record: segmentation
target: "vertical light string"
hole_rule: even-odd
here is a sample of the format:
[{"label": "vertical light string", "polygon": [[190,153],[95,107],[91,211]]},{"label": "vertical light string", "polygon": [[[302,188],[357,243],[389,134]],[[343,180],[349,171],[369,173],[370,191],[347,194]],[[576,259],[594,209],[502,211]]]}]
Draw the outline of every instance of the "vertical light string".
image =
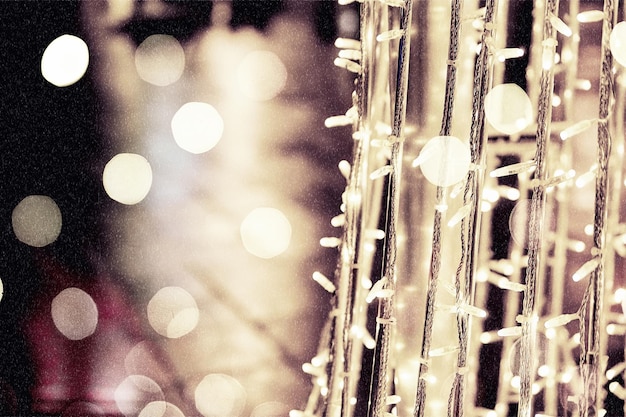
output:
[{"label": "vertical light string", "polygon": [[[431,261],[428,282],[425,317],[422,342],[414,416],[421,417],[425,416],[427,379],[429,370],[430,350],[435,309],[435,302],[441,264],[441,230],[444,213],[445,195],[447,187],[437,186],[436,195],[436,204],[434,218]],[[454,97],[456,86],[456,62],[458,55],[461,22],[462,0],[453,0],[451,3],[450,38],[447,67],[445,96],[444,97],[444,107],[440,132],[440,136],[450,136],[451,130],[454,102]]]},{"label": "vertical light string", "polygon": [[412,0],[405,0],[400,24],[401,35],[399,40],[398,53],[398,60],[391,137],[391,156],[390,161],[391,171],[389,175],[388,182],[386,216],[386,236],[382,280],[384,280],[384,289],[389,290],[390,296],[380,298],[378,307],[376,341],[368,415],[372,417],[382,417],[387,401],[389,378],[389,354],[391,346],[391,335],[394,323],[394,296],[396,275],[397,231],[397,221],[403,148],[403,142],[402,138],[405,119],[407,95],[410,37],[412,5]]},{"label": "vertical light string", "polygon": [[[612,117],[615,134],[612,141],[612,154],[610,183],[611,195],[609,196],[610,206],[608,210],[607,225],[607,230],[612,231],[611,245],[607,246],[608,250],[605,269],[606,276],[615,278],[616,264],[616,254],[626,257],[625,245],[617,239],[622,239],[623,234],[626,230],[626,224],[620,222],[620,206],[622,205],[621,196],[623,186],[624,148],[625,131],[626,87],[624,68],[620,67],[616,77],[615,93],[616,98],[614,111]],[[621,362],[613,367],[622,367],[620,372],[610,376],[608,370],[606,374],[608,380],[612,379],[620,373],[623,380],[626,380],[626,361]],[[608,281],[605,296],[605,300],[618,298],[619,302],[621,297],[615,297],[611,291],[622,291],[609,288]],[[626,360],[626,339],[622,334],[623,353]],[[605,313],[610,316],[611,303],[607,302],[605,306]],[[626,401],[624,401],[623,412],[626,416]],[[602,345],[607,349],[607,342]],[[624,18],[626,17],[626,9]]]},{"label": "vertical light string", "polygon": [[472,102],[472,118],[470,132],[470,149],[473,168],[469,170],[463,197],[463,206],[471,205],[471,209],[467,217],[461,220],[461,243],[462,251],[455,277],[455,282],[457,317],[457,326],[459,342],[459,348],[457,356],[457,367],[448,401],[448,417],[454,416],[463,417],[465,408],[465,398],[464,394],[465,380],[469,365],[468,363],[471,315],[461,307],[473,304],[473,298],[479,245],[480,241],[480,209],[486,159],[485,149],[487,136],[484,127],[485,116],[484,101],[491,84],[492,68],[491,58],[493,53],[489,48],[494,30],[494,19],[497,8],[497,0],[488,0],[485,7],[484,26],[481,41],[482,46],[474,67],[474,80]]},{"label": "vertical light string", "polygon": [[617,2],[610,0],[604,0],[604,16],[602,34],[601,61],[599,95],[598,146],[598,153],[595,195],[595,208],[593,228],[593,243],[592,254],[597,260],[597,264],[590,276],[588,285],[581,308],[581,339],[580,368],[582,376],[583,393],[579,401],[580,414],[584,417],[597,415],[600,365],[601,358],[600,333],[603,319],[602,315],[604,291],[604,266],[608,191],[609,161],[611,150],[611,133],[608,119],[610,114],[613,97],[613,75],[612,71],[613,59],[609,43],[610,34],[616,22],[617,13]]},{"label": "vertical light string", "polygon": [[360,65],[353,66],[357,75],[353,95],[353,106],[346,114],[356,115],[345,122],[353,120],[353,156],[352,167],[347,161],[343,161],[347,184],[342,203],[343,219],[343,227],[339,261],[335,274],[338,285],[333,297],[333,310],[331,315],[332,331],[329,347],[330,368],[329,373],[328,399],[322,415],[331,417],[352,415],[356,402],[366,400],[355,396],[358,384],[362,352],[361,343],[369,345],[369,334],[366,335],[366,305],[363,280],[369,280],[373,253],[368,248],[373,239],[368,233],[378,222],[379,207],[375,203],[376,196],[380,195],[379,189],[369,181],[370,161],[375,158],[370,149],[374,121],[379,116],[370,102],[377,100],[381,102],[386,101],[378,95],[388,93],[379,91],[375,84],[380,82],[382,70],[377,64],[377,54],[381,49],[376,44],[375,35],[383,6],[378,2],[367,0],[360,6],[360,42],[348,39],[337,39],[336,46],[343,49],[339,55],[354,55]]},{"label": "vertical light string", "polygon": [[525,278],[526,286],[522,306],[522,314],[521,318],[522,336],[520,344],[520,398],[518,408],[518,417],[531,417],[533,402],[533,386],[536,361],[536,327],[538,318],[535,303],[537,294],[539,274],[541,266],[541,243],[543,239],[544,222],[546,209],[547,149],[550,138],[550,130],[552,107],[552,100],[554,81],[554,58],[556,51],[556,31],[550,21],[550,16],[558,16],[558,0],[547,0],[544,15],[544,31],[542,45],[542,67],[538,105],[535,163],[535,175],[529,216],[528,247],[528,265]]},{"label": "vertical light string", "polygon": [[[353,124],[353,166],[344,161],[342,171],[347,181],[341,216],[342,237],[334,241],[340,255],[335,274],[336,287],[329,281],[322,285],[333,294],[332,309],[317,355],[304,370],[313,376],[314,388],[304,412],[294,411],[289,417],[387,417],[404,412],[418,417],[438,413],[447,404],[447,416],[482,415],[507,415],[516,400],[518,417],[532,417],[534,406],[544,405],[540,415],[558,415],[578,402],[580,416],[603,415],[601,386],[626,369],[626,361],[602,374],[609,336],[626,334],[625,319],[610,310],[619,297],[609,298],[614,271],[611,256],[626,253],[620,234],[625,226],[619,223],[621,172],[623,156],[623,113],[623,95],[613,104],[614,71],[607,41],[615,21],[618,0],[605,0],[605,10],[580,13],[580,23],[604,21],[599,116],[560,130],[572,117],[575,88],[589,89],[577,77],[578,31],[578,0],[571,1],[563,22],[558,16],[558,0],[536,0],[528,82],[536,101],[537,123],[534,142],[530,129],[508,135],[508,140],[487,141],[485,98],[498,71],[492,64],[520,56],[513,48],[496,49],[496,16],[510,5],[496,0],[486,0],[480,14],[484,20],[479,47],[466,87],[473,81],[471,96],[460,89],[455,103],[455,83],[463,83],[464,67],[456,67],[462,0],[452,0],[445,87],[439,71],[418,82],[436,82],[434,98],[444,96],[442,120],[427,121],[445,137],[450,135],[454,108],[462,108],[464,96],[472,101],[471,125],[468,120],[470,170],[450,195],[442,184],[433,189],[419,188],[418,192],[435,193],[434,219],[421,218],[428,227],[412,224],[406,230],[399,218],[400,203],[423,215],[423,207],[403,198],[410,172],[401,173],[405,136],[418,131],[411,124],[405,129],[411,9],[419,7],[407,0],[360,0],[361,41],[346,40],[341,66],[356,74],[353,106],[340,120],[343,125]],[[572,175],[569,143],[552,143],[552,131],[558,131],[563,141],[590,127],[598,122],[598,163],[579,177],[582,183],[596,177],[592,258],[574,274],[575,282],[591,274],[579,311],[573,314],[563,313],[568,250],[579,252],[580,245],[568,237],[567,216]],[[532,193],[525,236],[514,235],[506,248],[508,259],[490,259],[488,212],[499,197],[514,200]],[[473,343],[503,342],[495,410],[476,408],[474,384],[496,384],[495,378],[480,381],[478,357],[471,356]],[[475,332],[474,319],[488,303],[476,281],[492,284],[507,292],[498,315],[504,325],[497,331]],[[452,287],[443,282],[448,273],[444,220],[448,202],[462,205],[447,226],[460,226],[460,250]],[[484,170],[497,162],[497,156],[516,155],[522,162],[492,170],[490,177],[517,175],[517,194],[507,193],[505,185],[484,185]],[[439,314],[443,309],[456,315],[456,335],[448,320],[440,324],[456,340],[443,348],[432,349],[439,332]],[[425,314],[403,315],[413,303],[418,274],[424,282]],[[367,304],[377,300],[375,341],[367,332]],[[433,27],[419,39],[442,55],[447,34],[429,40]],[[428,19],[441,29],[448,10],[440,7],[429,9]],[[561,326],[580,319],[580,342]],[[626,397],[626,391],[617,380],[608,387],[618,398]],[[444,287],[454,298],[454,306],[437,303],[445,296],[437,287]],[[399,399],[413,393],[401,389],[406,385],[415,390],[415,405]],[[436,357],[454,352],[457,361],[438,362]],[[579,347],[581,380],[573,381]],[[445,377],[454,369],[450,379],[439,379],[438,366],[445,365]],[[380,254],[375,252],[374,235],[383,240]],[[557,49],[557,32],[570,39]],[[363,361],[363,348],[371,349],[372,360]],[[563,93],[565,110],[559,111],[558,92]],[[423,336],[420,347],[408,343],[417,339],[417,331]],[[380,274],[377,283],[369,281],[370,274]],[[522,220],[510,217],[511,228]],[[555,202],[555,216],[547,216]],[[415,239],[414,233],[424,234],[424,239]],[[442,162],[439,176],[447,172]],[[383,222],[385,231],[374,230]],[[463,192],[462,200],[451,201]],[[410,263],[405,274],[403,261]],[[414,274],[419,266],[425,273]]]},{"label": "vertical light string", "polygon": [[[547,314],[557,316],[564,313],[563,309],[567,275],[566,275],[570,210],[569,200],[572,196],[571,186],[564,184],[564,186],[555,187],[553,199],[555,210],[555,238],[550,258],[546,261],[549,265],[549,290],[546,301]],[[561,51],[561,66],[565,72],[561,97],[563,97],[563,121],[569,123],[574,118],[574,93],[578,75],[580,28],[577,18],[579,11],[579,0],[570,0],[567,5],[567,26],[570,31],[569,36],[564,35]],[[543,395],[544,412],[548,415],[558,415],[559,407],[559,379],[565,364],[558,358],[562,353],[563,346],[567,344],[569,333],[565,328],[560,326],[545,330],[547,344],[546,359],[545,364],[549,370],[541,376],[545,378]],[[571,141],[561,140],[558,154],[554,158],[563,171],[572,167],[572,146]]]}]

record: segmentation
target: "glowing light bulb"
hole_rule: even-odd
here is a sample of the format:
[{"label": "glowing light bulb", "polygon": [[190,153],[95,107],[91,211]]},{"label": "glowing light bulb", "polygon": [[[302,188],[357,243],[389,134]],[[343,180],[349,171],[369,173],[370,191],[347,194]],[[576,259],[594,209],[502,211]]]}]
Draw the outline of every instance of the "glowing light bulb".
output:
[{"label": "glowing light bulb", "polygon": [[469,215],[471,211],[473,206],[471,204],[467,204],[459,209],[450,219],[448,222],[448,227],[453,227],[459,223],[460,223],[462,219],[463,219]]},{"label": "glowing light bulb", "polygon": [[588,261],[583,264],[572,276],[573,282],[578,282],[587,276],[595,270],[598,266],[600,262],[600,257],[594,257]]},{"label": "glowing light bulb", "polygon": [[185,290],[179,287],[165,287],[161,289],[152,297],[147,306],[147,310],[148,320],[153,329],[159,334],[168,338],[180,338],[195,329],[199,319],[199,310],[195,300],[192,295]]},{"label": "glowing light bulb", "polygon": [[174,115],[171,122],[172,133],[178,146],[187,151],[196,154],[207,152],[217,145],[222,136],[224,129],[224,123],[222,118],[216,109],[208,103],[198,102],[190,102],[183,105]]},{"label": "glowing light bulb", "polygon": [[251,211],[242,222],[240,228],[240,233],[243,245],[248,252],[260,258],[269,259],[277,256],[285,252],[288,248],[291,240],[292,230],[291,224],[285,215],[278,209],[267,207],[260,207]]},{"label": "glowing light bulb", "polygon": [[53,300],[51,304],[51,313],[53,321],[57,329],[67,338],[71,340],[80,340],[89,336],[95,332],[98,321],[98,310],[96,305],[91,296],[81,289],[72,287],[61,291]]},{"label": "glowing light bulb", "polygon": [[12,227],[16,236],[21,242],[34,247],[43,247],[54,242],[58,237],[61,231],[62,223],[62,217],[60,209],[54,201],[50,197],[41,195],[31,195],[21,200],[12,212]]},{"label": "glowing light bulb", "polygon": [[515,84],[502,84],[494,87],[487,95],[485,99],[485,114],[488,121],[496,130],[509,135],[519,133],[532,123],[533,119],[533,108],[530,99],[524,90]]},{"label": "glowing light bulb", "polygon": [[158,86],[166,86],[178,81],[184,71],[185,65],[185,56],[184,51],[178,40],[171,36],[160,34],[156,34],[148,37],[139,45],[135,52],[135,67],[140,78],[149,83]]},{"label": "glowing light bulb", "polygon": [[152,185],[152,171],[149,162],[141,155],[129,153],[122,153],[113,157],[106,165],[103,172],[103,184],[106,192],[112,199],[126,205],[133,205],[142,201],[147,195]]},{"label": "glowing light bulb", "polygon": [[579,13],[577,16],[577,20],[581,23],[585,23],[598,22],[604,19],[605,13],[601,10],[589,10]]},{"label": "glowing light bulb", "polygon": [[445,187],[453,185],[463,180],[466,176],[470,168],[471,158],[469,146],[458,138],[451,136],[438,136],[429,140],[424,147],[420,154],[428,155],[419,165],[422,172],[428,181],[437,186]]},{"label": "glowing light bulb", "polygon": [[330,293],[334,293],[336,289],[335,285],[330,280],[330,279],[321,273],[317,271],[315,271],[312,276],[313,280],[315,281],[327,291]]},{"label": "glowing light bulb", "polygon": [[52,84],[59,87],[64,87],[72,85],[82,78],[86,71],[89,64],[89,51],[85,42],[81,39],[73,35],[65,34],[52,41],[45,49],[41,61],[41,72],[43,77]]},{"label": "glowing light bulb", "polygon": [[615,25],[611,33],[610,38],[610,49],[612,54],[616,61],[623,66],[626,66],[626,22],[622,21]]},{"label": "glowing light bulb", "polygon": [[242,412],[245,405],[246,393],[243,387],[237,380],[230,376],[223,374],[211,374],[204,377],[195,390],[195,403],[196,407],[201,414],[206,417],[223,416],[239,416]]}]

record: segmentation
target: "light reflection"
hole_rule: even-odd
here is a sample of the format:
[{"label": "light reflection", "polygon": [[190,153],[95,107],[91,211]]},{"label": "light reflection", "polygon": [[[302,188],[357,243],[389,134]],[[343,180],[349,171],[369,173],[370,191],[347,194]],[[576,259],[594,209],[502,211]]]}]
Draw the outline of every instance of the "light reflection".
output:
[{"label": "light reflection", "polygon": [[41,61],[41,72],[43,77],[52,84],[59,87],[65,87],[73,84],[82,78],[86,71],[89,63],[89,51],[85,42],[81,39],[73,35],[65,34],[52,41],[45,49]]},{"label": "light reflection", "polygon": [[272,99],[282,91],[285,86],[287,78],[287,71],[284,64],[275,53],[268,51],[254,51],[247,54],[240,63],[237,69],[237,78],[238,86],[243,95],[253,100],[260,101],[266,101]]},{"label": "light reflection", "polygon": [[30,195],[21,200],[12,212],[12,227],[16,236],[21,242],[34,247],[43,247],[52,243],[57,239],[61,231],[62,225],[62,216],[59,208],[51,197],[40,195]]},{"label": "light reflection", "polygon": [[147,309],[148,319],[150,324],[157,333],[168,338],[180,338],[195,329],[199,319],[199,311],[195,299],[185,290],[179,287],[166,287],[159,290],[151,299],[148,304]]},{"label": "light reflection", "polygon": [[242,414],[246,400],[246,393],[242,385],[233,377],[223,374],[211,374],[204,377],[195,389],[195,402],[197,410],[205,417],[218,417],[225,416],[236,417]]},{"label": "light reflection", "polygon": [[51,304],[51,313],[53,321],[58,330],[66,337],[71,340],[78,340],[83,339],[91,335],[95,332],[98,321],[98,310],[95,303],[89,294],[79,288],[71,287],[60,292],[53,300]]},{"label": "light reflection", "polygon": [[129,153],[122,153],[115,156],[106,164],[103,174],[103,184],[106,192],[112,199],[126,205],[133,205],[142,201],[147,195],[152,185],[152,170],[148,161],[141,155]]},{"label": "light reflection", "polygon": [[184,71],[185,65],[185,56],[184,51],[178,40],[168,35],[156,34],[148,37],[139,45],[135,53],[135,66],[138,74],[144,81],[157,86],[166,86],[178,81]]},{"label": "light reflection", "polygon": [[206,152],[215,147],[221,138],[224,130],[224,123],[222,118],[216,109],[208,103],[198,102],[190,102],[185,104],[177,111],[172,119],[171,124],[172,132],[175,140],[179,147],[191,153],[198,154]]},{"label": "light reflection", "polygon": [[267,259],[275,257],[281,254],[287,250],[291,240],[292,228],[290,223],[286,216],[278,209],[267,207],[261,207],[253,210],[247,215],[241,224],[240,229],[242,242],[246,250],[257,257]]}]

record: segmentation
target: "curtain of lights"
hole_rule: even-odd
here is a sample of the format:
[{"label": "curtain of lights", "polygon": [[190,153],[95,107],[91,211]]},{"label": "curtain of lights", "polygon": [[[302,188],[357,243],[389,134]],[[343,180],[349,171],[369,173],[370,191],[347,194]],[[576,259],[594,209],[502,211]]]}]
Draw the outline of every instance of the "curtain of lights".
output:
[{"label": "curtain of lights", "polygon": [[[410,416],[591,416],[611,414],[626,396],[623,384],[626,323],[621,307],[625,293],[614,279],[626,254],[626,227],[619,215],[623,181],[624,92],[623,67],[626,62],[626,26],[617,0],[594,2],[539,0],[532,2],[436,0],[343,0],[340,7],[359,7],[360,39],[337,38],[338,56],[334,63],[354,74],[353,106],[343,115],[328,117],[326,127],[352,126],[353,160],[339,163],[347,184],[333,223],[341,237],[322,238],[322,245],[338,249],[338,262],[334,278],[316,272],[312,277],[332,294],[332,307],[317,355],[302,367],[312,378],[312,391],[304,410],[292,410],[291,417]],[[588,187],[594,210],[588,224],[570,225],[576,190]],[[594,68],[598,82],[585,81],[579,73],[585,36],[598,36]],[[579,151],[596,154],[591,166],[575,167],[574,157]],[[594,94],[592,111],[581,115],[577,99]],[[511,80],[510,62],[523,69],[521,79]],[[508,44],[519,37],[530,40],[523,46]]]}]

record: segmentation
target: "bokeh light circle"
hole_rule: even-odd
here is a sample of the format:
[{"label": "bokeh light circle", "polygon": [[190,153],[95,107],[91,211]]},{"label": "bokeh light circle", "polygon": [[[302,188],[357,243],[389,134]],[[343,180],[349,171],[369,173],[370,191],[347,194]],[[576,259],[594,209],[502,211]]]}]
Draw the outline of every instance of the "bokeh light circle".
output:
[{"label": "bokeh light circle", "polygon": [[237,68],[237,79],[240,92],[245,96],[253,100],[260,101],[266,101],[272,99],[284,89],[287,78],[287,71],[284,64],[275,53],[268,51],[252,51],[245,56]]},{"label": "bokeh light circle", "polygon": [[218,111],[208,103],[200,102],[190,102],[183,105],[175,114],[172,119],[171,124],[172,132],[177,145],[188,152],[196,154],[207,152],[217,145],[222,136],[224,129],[224,123],[222,118]]},{"label": "bokeh light circle", "polygon": [[[127,417],[135,417],[149,404],[153,402],[160,404],[164,401],[164,396],[163,392],[159,386],[154,380],[142,375],[130,375],[123,380],[117,387],[114,392],[114,400],[119,410]],[[165,412],[165,406],[162,411]]]},{"label": "bokeh light circle", "polygon": [[147,404],[141,411],[137,417],[185,417],[181,410],[173,404],[165,401],[154,401]]},{"label": "bokeh light circle", "polygon": [[138,46],[135,52],[135,66],[138,74],[144,81],[157,86],[166,86],[178,81],[184,71],[185,65],[185,54],[183,48],[176,38],[169,35],[156,34],[148,37]]},{"label": "bokeh light circle", "polygon": [[[548,343],[547,338],[541,333],[537,333],[535,338],[534,351],[532,355],[532,359],[534,362],[534,369],[536,370],[541,366],[546,364],[546,354]],[[514,342],[511,348],[509,360],[510,371],[515,376],[519,376],[522,363],[522,357],[521,353],[522,347],[522,343],[530,336],[523,336]]]},{"label": "bokeh light circle", "polygon": [[522,131],[533,122],[533,109],[531,101],[526,92],[516,84],[509,83],[495,86],[485,97],[485,115],[490,124],[497,130],[503,133],[511,135]]},{"label": "bokeh light circle", "polygon": [[469,146],[458,138],[451,136],[438,136],[429,140],[422,150],[420,155],[426,155],[420,166],[422,172],[428,181],[437,186],[445,187],[453,185],[463,180],[466,176],[469,170],[471,161],[471,156]]},{"label": "bokeh light circle", "polygon": [[[515,205],[509,217],[509,228],[512,238],[519,247],[527,248],[529,244],[529,225],[532,201],[531,199],[520,199]],[[546,204],[545,211],[545,217],[542,225],[544,233],[547,233],[555,230],[556,220],[551,204]],[[538,246],[539,248],[543,243],[543,239],[539,239]]]},{"label": "bokeh light circle", "polygon": [[53,321],[58,330],[66,337],[71,340],[78,340],[83,339],[91,335],[95,332],[98,321],[98,310],[96,304],[90,295],[78,288],[72,287],[63,290],[52,300],[51,307],[51,313]]},{"label": "bokeh light circle", "polygon": [[74,84],[84,76],[89,64],[89,51],[85,42],[77,36],[66,34],[58,37],[49,44],[44,51],[41,61],[41,72],[44,78],[53,85],[60,87],[65,87]]},{"label": "bokeh light circle", "polygon": [[205,417],[224,417],[222,416],[235,417],[240,416],[245,406],[246,398],[246,392],[242,385],[234,378],[224,374],[211,374],[204,377],[195,389],[195,405],[199,412]]},{"label": "bokeh light circle", "polygon": [[152,185],[152,170],[148,161],[141,155],[130,153],[121,153],[114,156],[106,165],[103,172],[103,183],[106,193],[114,200],[127,205],[133,205],[142,201],[148,194]]},{"label": "bokeh light circle", "polygon": [[180,338],[195,329],[199,319],[199,310],[196,302],[192,295],[182,288],[178,287],[164,287],[157,292],[151,299],[148,304],[147,309],[148,319],[150,324],[157,333],[168,338]]},{"label": "bokeh light circle", "polygon": [[266,259],[272,258],[281,254],[287,250],[291,241],[292,229],[290,222],[287,218],[280,210],[269,207],[260,207],[251,211],[242,222],[240,228],[240,232],[243,245],[248,252],[258,257]]},{"label": "bokeh light circle", "polygon": [[0,278],[0,301],[2,300],[4,292],[4,288],[2,280]]},{"label": "bokeh light circle", "polygon": [[34,247],[43,247],[55,241],[58,237],[61,231],[62,225],[62,217],[61,212],[54,200],[47,196],[39,195],[30,195],[21,200],[12,212],[12,228],[17,238],[24,243]]},{"label": "bokeh light circle", "polygon": [[610,39],[610,49],[613,56],[622,66],[626,66],[626,22],[623,21],[616,24],[611,32]]},{"label": "bokeh light circle", "polygon": [[142,374],[159,381],[159,371],[160,365],[157,357],[154,353],[150,345],[147,341],[140,341],[126,354],[124,361],[124,366],[127,374]]}]

